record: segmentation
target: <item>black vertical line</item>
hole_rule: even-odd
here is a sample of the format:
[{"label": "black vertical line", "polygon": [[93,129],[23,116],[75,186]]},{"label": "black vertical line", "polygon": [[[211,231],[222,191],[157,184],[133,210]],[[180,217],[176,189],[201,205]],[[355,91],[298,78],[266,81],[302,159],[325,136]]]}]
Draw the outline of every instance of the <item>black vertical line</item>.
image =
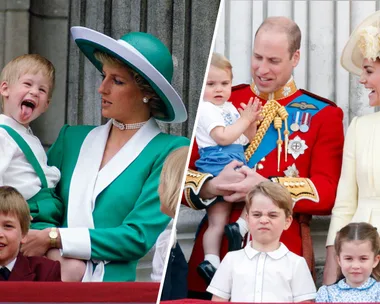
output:
[{"label": "black vertical line", "polygon": [[147,21],[148,9],[148,5],[147,1],[149,0],[141,0],[140,11],[140,31],[145,32],[147,32]]},{"label": "black vertical line", "polygon": [[[192,29],[191,25],[192,11],[192,0],[185,0],[185,34],[183,46],[184,61],[183,68],[183,74],[182,97],[187,93],[187,103],[185,106],[188,113],[189,113],[191,96],[190,95],[189,85],[190,81],[190,61],[191,45]],[[181,130],[183,134],[189,138],[190,128],[189,122],[190,120],[190,116],[187,121],[183,123]],[[186,29],[190,30],[187,35]]]},{"label": "black vertical line", "polygon": [[105,0],[104,3],[104,34],[109,35],[107,36],[113,37],[112,34],[113,34],[112,29],[112,0]]}]

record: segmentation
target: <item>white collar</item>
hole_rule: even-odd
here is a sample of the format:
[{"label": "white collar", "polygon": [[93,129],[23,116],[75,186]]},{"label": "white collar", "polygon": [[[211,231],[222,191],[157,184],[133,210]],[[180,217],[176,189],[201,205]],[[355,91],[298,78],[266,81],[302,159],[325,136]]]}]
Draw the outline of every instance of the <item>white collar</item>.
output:
[{"label": "white collar", "polygon": [[245,246],[244,250],[246,254],[249,259],[252,259],[258,254],[264,253],[268,255],[273,259],[279,259],[286,255],[289,251],[289,250],[284,244],[280,242],[280,244],[279,248],[273,251],[269,252],[261,252],[254,249],[251,245],[251,244],[252,241]]},{"label": "white collar", "polygon": [[30,127],[27,128],[12,118],[4,114],[0,114],[0,124],[4,124],[9,126],[15,130],[16,131],[22,134],[29,134],[33,135],[33,133]]},{"label": "white collar", "polygon": [[11,262],[4,266],[0,266],[0,268],[2,268],[6,267],[9,271],[12,271],[16,262],[17,258],[17,255]]}]

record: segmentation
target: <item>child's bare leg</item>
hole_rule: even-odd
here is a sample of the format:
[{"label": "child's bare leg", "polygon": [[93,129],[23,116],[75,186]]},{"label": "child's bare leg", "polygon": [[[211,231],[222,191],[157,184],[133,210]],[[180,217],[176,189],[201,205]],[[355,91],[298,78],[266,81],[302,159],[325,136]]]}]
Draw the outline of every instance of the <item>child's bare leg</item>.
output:
[{"label": "child's bare leg", "polygon": [[66,258],[62,257],[60,253],[59,249],[51,249],[47,252],[46,256],[52,260],[59,261],[61,265],[61,278],[63,282],[81,282],[84,275],[86,269],[86,265],[84,261],[76,259]]},{"label": "child's bare leg", "polygon": [[224,202],[219,202],[207,208],[208,220],[208,227],[204,234],[203,239],[203,245],[205,256],[205,260],[209,260],[212,265],[216,268],[220,265],[220,251],[221,243],[224,232],[224,227],[228,222],[230,213],[232,206],[230,203]]},{"label": "child's bare leg", "polygon": [[239,230],[242,237],[244,238],[248,231],[248,227],[246,219],[247,212],[245,208],[244,207],[240,215],[238,220],[236,222],[239,226]]}]

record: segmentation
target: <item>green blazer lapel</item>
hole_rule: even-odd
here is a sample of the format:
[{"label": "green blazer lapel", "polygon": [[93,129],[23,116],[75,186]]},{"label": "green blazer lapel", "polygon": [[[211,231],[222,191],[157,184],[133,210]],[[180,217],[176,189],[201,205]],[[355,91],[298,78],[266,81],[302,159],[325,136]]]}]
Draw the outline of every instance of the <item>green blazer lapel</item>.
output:
[{"label": "green blazer lapel", "polygon": [[122,148],[99,172],[98,176],[93,193],[94,201],[95,201],[97,196],[121,174],[140,154],[153,138],[161,132],[155,120],[156,119],[151,118]]}]

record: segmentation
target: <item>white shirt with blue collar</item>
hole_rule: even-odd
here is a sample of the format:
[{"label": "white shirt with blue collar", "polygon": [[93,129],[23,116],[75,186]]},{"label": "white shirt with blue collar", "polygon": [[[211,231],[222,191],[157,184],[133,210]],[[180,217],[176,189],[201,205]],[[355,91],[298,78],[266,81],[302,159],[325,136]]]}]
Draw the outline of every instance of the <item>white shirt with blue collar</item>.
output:
[{"label": "white shirt with blue collar", "polygon": [[348,285],[344,279],[340,280],[338,283],[326,286],[323,286],[319,288],[316,299],[316,302],[380,302],[380,283],[371,277],[364,283],[358,287],[352,287]]},{"label": "white shirt with blue collar", "polygon": [[252,248],[250,242],[244,249],[227,253],[210,284],[207,289],[207,291],[217,296],[233,302],[298,302],[315,299],[316,295],[316,290],[315,285],[305,259],[291,252],[284,244],[280,243],[280,247],[276,250],[271,252],[260,252]]}]

